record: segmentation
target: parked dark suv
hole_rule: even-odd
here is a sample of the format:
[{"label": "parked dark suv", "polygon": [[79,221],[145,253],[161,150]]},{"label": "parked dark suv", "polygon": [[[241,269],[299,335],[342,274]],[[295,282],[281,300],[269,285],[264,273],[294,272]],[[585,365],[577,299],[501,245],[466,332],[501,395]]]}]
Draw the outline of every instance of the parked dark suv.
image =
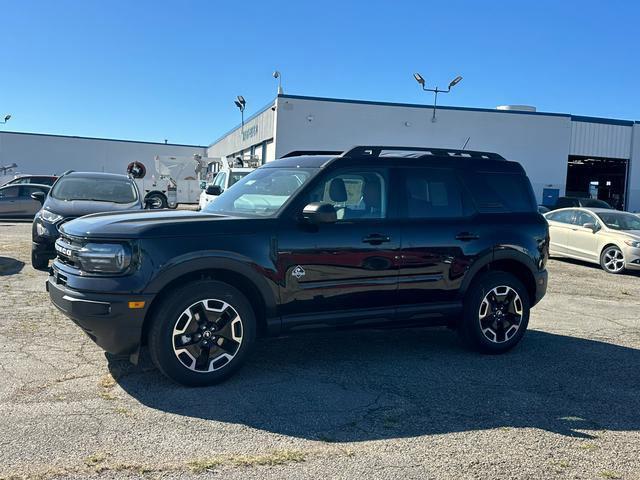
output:
[{"label": "parked dark suv", "polygon": [[448,325],[458,330],[466,343],[480,351],[490,353],[506,352],[520,341],[527,327],[530,308],[544,296],[547,284],[548,226],[538,212],[531,186],[521,166],[492,153],[397,147],[356,147],[338,156],[310,155],[285,158],[270,162],[243,178],[202,212],[175,211],[93,214],[64,224],[47,287],[53,302],[107,352],[130,355],[135,362],[140,345],[147,344],[153,361],[164,374],[185,385],[211,385],[230,375],[245,360],[256,338],[316,327],[423,325]]}]

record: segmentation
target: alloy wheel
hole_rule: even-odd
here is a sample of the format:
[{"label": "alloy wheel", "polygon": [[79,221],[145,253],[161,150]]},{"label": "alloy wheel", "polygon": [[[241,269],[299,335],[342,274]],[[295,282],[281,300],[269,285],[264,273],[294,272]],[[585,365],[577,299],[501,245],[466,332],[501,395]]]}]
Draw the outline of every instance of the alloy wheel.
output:
[{"label": "alloy wheel", "polygon": [[511,339],[519,330],[523,315],[523,306],[521,298],[514,289],[505,285],[492,288],[484,297],[479,309],[479,321],[482,333],[486,339],[494,343],[504,343]]},{"label": "alloy wheel", "polygon": [[195,372],[206,373],[218,370],[230,363],[239,351],[243,338],[243,326],[241,317],[233,306],[221,300],[215,299],[203,299],[193,304],[183,311],[176,321],[172,335],[172,345],[174,353],[183,366]]},{"label": "alloy wheel", "polygon": [[603,265],[606,270],[613,273],[617,273],[624,269],[624,257],[622,253],[618,248],[614,247],[610,247],[604,252],[603,257]]}]

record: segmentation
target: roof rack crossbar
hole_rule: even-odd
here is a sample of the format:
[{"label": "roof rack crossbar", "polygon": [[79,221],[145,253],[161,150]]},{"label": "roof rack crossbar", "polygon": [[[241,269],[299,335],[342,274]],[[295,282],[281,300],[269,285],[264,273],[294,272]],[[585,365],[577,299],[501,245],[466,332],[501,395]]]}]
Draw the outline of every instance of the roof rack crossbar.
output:
[{"label": "roof rack crossbar", "polygon": [[341,154],[344,157],[358,157],[362,156],[373,157],[380,157],[383,151],[421,152],[425,153],[417,157],[420,158],[431,156],[467,157],[496,160],[506,160],[501,155],[494,153],[469,150],[453,149],[440,148],[420,147],[392,146],[355,146]]}]

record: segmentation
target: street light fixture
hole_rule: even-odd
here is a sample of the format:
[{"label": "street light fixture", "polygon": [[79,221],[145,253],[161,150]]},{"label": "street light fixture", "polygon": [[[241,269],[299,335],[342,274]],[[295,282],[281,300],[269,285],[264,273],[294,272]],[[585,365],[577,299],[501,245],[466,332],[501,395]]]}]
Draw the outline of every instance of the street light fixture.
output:
[{"label": "street light fixture", "polygon": [[5,121],[0,122],[0,124],[6,124],[11,118],[11,116],[12,115],[9,114],[5,115],[4,120]]},{"label": "street light fixture", "polygon": [[282,79],[281,74],[278,70],[274,71],[272,75],[274,78],[278,80],[278,95],[283,94],[282,83]]},{"label": "street light fixture", "polygon": [[433,89],[426,87],[426,83],[424,79],[421,74],[416,72],[413,76],[415,80],[419,83],[424,91],[434,92],[434,98],[433,111],[432,122],[436,122],[436,117],[437,99],[438,93],[449,93],[452,87],[456,85],[462,80],[462,76],[458,76],[453,79],[449,84],[447,90],[442,90],[437,87]]},{"label": "street light fixture", "polygon": [[241,113],[241,129],[243,133],[244,125],[244,111],[246,106],[246,102],[243,96],[239,95],[238,95],[234,101],[235,104],[239,109]]}]

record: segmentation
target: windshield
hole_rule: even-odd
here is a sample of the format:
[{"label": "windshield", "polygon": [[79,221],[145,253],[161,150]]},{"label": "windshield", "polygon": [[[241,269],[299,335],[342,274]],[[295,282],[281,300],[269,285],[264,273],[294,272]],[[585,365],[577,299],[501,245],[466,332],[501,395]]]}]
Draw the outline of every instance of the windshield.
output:
[{"label": "windshield", "polygon": [[258,217],[267,217],[276,215],[286,201],[306,183],[315,173],[317,169],[283,168],[262,168],[252,172],[237,182],[234,187],[225,191],[214,201],[210,203],[203,211],[207,213],[211,213]]},{"label": "windshield", "polygon": [[233,171],[230,173],[230,177],[228,186],[230,187],[246,176],[252,172],[246,171]]},{"label": "windshield", "polygon": [[640,217],[632,214],[620,212],[609,212],[603,213],[601,212],[597,214],[607,227],[616,230],[640,230]]},{"label": "windshield", "polygon": [[69,201],[78,200],[108,202],[125,204],[135,202],[138,198],[136,189],[133,183],[127,179],[107,178],[75,177],[63,177],[54,186],[51,192],[51,197],[61,200]]}]

